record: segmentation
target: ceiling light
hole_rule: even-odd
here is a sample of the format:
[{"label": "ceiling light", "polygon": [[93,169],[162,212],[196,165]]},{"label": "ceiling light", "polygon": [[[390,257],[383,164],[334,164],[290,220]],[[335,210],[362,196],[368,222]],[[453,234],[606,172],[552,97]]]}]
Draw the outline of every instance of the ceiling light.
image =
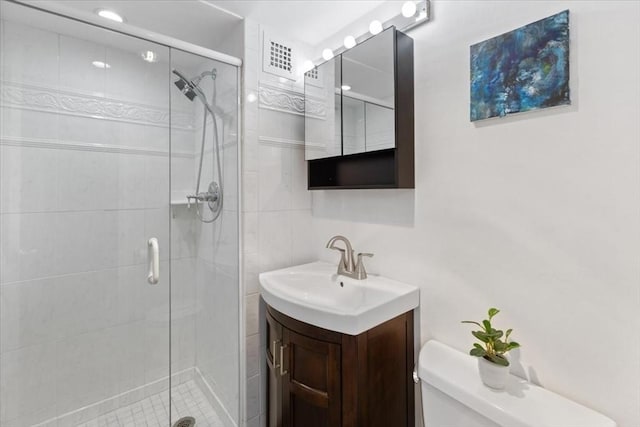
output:
[{"label": "ceiling light", "polygon": [[311,60],[307,60],[302,64],[302,68],[301,69],[303,73],[306,73],[310,71],[314,68],[314,65],[312,61]]},{"label": "ceiling light", "polygon": [[342,85],[341,88],[343,91],[347,91],[351,90],[351,86],[347,85]]},{"label": "ceiling light", "polygon": [[150,63],[154,63],[158,61],[157,55],[155,52],[151,51],[145,51],[140,53],[143,60]]},{"label": "ceiling light", "polygon": [[252,92],[247,95],[247,101],[250,103],[252,103],[256,101],[257,99],[257,97],[255,93]]},{"label": "ceiling light", "polygon": [[383,29],[381,22],[377,20],[375,20],[370,23],[369,30],[372,35],[375,35],[381,32]]},{"label": "ceiling light", "polygon": [[124,22],[124,18],[122,16],[115,12],[110,10],[104,9],[98,9],[96,12],[100,17],[114,21],[119,23],[123,23]]},{"label": "ceiling light", "polygon": [[334,57],[334,54],[332,50],[328,48],[327,48],[323,50],[322,55],[323,58],[328,61]]},{"label": "ceiling light", "polygon": [[354,37],[350,35],[344,38],[344,47],[347,49],[349,49],[355,46],[356,45],[356,41]]},{"label": "ceiling light", "polygon": [[107,63],[100,61],[94,61],[93,60],[92,65],[98,68],[105,69],[111,68],[111,66]]},{"label": "ceiling light", "polygon": [[417,10],[416,4],[412,1],[408,1],[403,4],[401,11],[402,9],[402,15],[407,18],[411,17],[415,15]]}]

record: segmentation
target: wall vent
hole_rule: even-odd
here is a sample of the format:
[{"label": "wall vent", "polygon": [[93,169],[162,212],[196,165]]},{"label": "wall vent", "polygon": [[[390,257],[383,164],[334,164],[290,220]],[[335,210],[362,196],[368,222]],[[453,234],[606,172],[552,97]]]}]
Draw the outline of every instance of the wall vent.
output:
[{"label": "wall vent", "polygon": [[269,73],[295,81],[295,68],[297,52],[291,43],[273,37],[265,31],[263,41],[263,71]]},{"label": "wall vent", "polygon": [[307,84],[321,88],[325,87],[324,86],[323,81],[323,75],[322,70],[317,67],[315,67],[309,71],[305,73],[305,84]]}]

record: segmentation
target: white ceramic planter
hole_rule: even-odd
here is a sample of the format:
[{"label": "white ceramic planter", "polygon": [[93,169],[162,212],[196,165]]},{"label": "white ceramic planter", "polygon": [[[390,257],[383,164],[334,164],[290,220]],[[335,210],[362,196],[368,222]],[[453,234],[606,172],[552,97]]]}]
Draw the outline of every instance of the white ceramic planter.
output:
[{"label": "white ceramic planter", "polygon": [[509,367],[495,364],[481,357],[478,357],[478,365],[480,377],[483,383],[487,386],[494,389],[504,389],[508,380],[509,374]]}]

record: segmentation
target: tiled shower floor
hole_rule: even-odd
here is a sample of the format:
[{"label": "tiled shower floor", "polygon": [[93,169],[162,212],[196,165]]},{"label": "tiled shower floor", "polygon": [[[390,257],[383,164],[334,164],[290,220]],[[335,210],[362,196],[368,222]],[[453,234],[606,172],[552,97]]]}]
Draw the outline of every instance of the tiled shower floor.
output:
[{"label": "tiled shower floor", "polygon": [[[166,402],[167,391],[148,397],[143,400],[110,412],[80,425],[77,427],[166,427],[169,414]],[[172,388],[171,397],[171,411],[172,415],[171,425],[181,417],[190,416],[196,419],[195,427],[223,427],[223,423],[203,393],[192,379],[185,383]]]}]

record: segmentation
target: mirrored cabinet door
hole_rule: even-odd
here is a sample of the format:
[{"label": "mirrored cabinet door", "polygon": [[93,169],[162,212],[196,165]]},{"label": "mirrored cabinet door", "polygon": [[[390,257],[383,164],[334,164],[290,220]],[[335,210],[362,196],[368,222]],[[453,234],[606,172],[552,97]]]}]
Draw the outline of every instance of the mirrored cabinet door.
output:
[{"label": "mirrored cabinet door", "polygon": [[365,133],[365,103],[360,100],[348,97],[343,95],[342,102],[342,112],[343,128],[342,132],[343,144],[343,154],[346,155],[362,152],[366,150],[365,143],[366,138]]},{"label": "mirrored cabinet door", "polygon": [[395,147],[395,119],[394,28],[389,28],[380,34],[365,41],[342,54],[343,134],[343,154],[351,154],[381,150]]},{"label": "mirrored cabinet door", "polygon": [[341,117],[342,113],[341,88],[341,74],[340,55],[318,66],[305,74],[305,159],[309,160],[333,157],[342,155],[342,132]]},{"label": "mirrored cabinet door", "polygon": [[395,109],[386,106],[382,106],[371,103],[365,103],[365,151],[370,152],[395,147]]}]

